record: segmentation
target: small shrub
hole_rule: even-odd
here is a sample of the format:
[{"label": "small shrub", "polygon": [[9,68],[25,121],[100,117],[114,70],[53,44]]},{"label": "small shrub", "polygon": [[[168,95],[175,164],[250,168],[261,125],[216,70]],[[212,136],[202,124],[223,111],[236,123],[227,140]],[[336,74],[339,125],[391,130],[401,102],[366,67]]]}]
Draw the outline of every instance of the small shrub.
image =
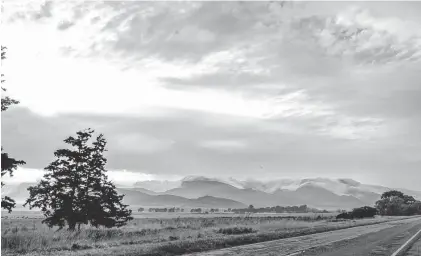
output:
[{"label": "small shrub", "polygon": [[77,243],[73,243],[71,247],[72,250],[77,250],[86,249],[90,249],[91,247],[87,245],[81,245]]},{"label": "small shrub", "polygon": [[228,228],[221,228],[216,232],[226,235],[234,235],[245,234],[257,232],[251,228],[245,227],[230,227]]},{"label": "small shrub", "polygon": [[351,216],[349,212],[343,212],[336,216],[336,219],[351,219]]},{"label": "small shrub", "polygon": [[211,227],[215,226],[215,224],[213,220],[208,219],[204,219],[201,224],[201,226],[205,228],[207,227]]},{"label": "small shrub", "polygon": [[79,244],[75,243],[73,245],[72,243],[71,249],[73,250],[77,250],[81,248],[81,246]]}]

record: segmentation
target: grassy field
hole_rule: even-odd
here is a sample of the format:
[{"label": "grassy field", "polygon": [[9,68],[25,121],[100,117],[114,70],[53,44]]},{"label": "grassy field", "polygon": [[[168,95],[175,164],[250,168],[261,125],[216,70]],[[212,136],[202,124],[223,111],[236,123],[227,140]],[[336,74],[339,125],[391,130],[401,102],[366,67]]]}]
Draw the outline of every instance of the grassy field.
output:
[{"label": "grassy field", "polygon": [[217,216],[182,214],[168,214],[164,217],[151,214],[136,214],[136,218],[123,228],[117,229],[97,229],[87,226],[76,232],[70,232],[63,230],[50,229],[41,223],[39,216],[33,215],[15,215],[1,220],[2,244],[2,255],[15,255],[19,254],[34,255],[168,255],[180,255],[185,253],[203,251],[277,239],[297,236],[387,221],[391,218],[380,218],[352,221],[335,221],[333,214],[296,214],[288,215],[284,214],[271,216],[259,215],[231,215],[221,214]]},{"label": "grassy field", "polygon": [[[228,216],[244,216],[244,214],[234,214],[231,212],[224,213],[226,212],[210,213],[206,214],[202,213],[198,213],[182,212],[184,213],[177,212],[173,213],[163,212],[137,212],[133,210],[132,215],[135,218],[147,218],[170,219],[179,217],[182,218],[190,217],[193,218],[210,218]],[[26,218],[35,219],[42,219],[44,218],[41,212],[37,211],[19,210],[15,210],[10,214],[5,211],[2,211],[2,218],[11,219],[28,219]],[[256,213],[252,215],[261,217],[270,216],[303,217],[307,216],[314,218],[314,216],[321,216],[325,218],[338,215],[336,213]]]}]

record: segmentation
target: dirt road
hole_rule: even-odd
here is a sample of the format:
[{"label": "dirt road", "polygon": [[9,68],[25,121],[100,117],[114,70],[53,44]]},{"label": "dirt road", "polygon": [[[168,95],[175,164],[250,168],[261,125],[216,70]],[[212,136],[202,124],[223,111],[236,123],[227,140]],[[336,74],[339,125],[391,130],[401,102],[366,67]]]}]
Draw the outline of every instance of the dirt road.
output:
[{"label": "dirt road", "polygon": [[[305,236],[242,246],[207,252],[203,253],[192,254],[190,255],[202,256],[239,255],[268,255],[287,256],[287,255],[300,256],[389,256],[421,228],[421,218],[413,218],[411,219],[403,220],[367,226],[359,227]],[[312,250],[310,247],[316,247]]]}]

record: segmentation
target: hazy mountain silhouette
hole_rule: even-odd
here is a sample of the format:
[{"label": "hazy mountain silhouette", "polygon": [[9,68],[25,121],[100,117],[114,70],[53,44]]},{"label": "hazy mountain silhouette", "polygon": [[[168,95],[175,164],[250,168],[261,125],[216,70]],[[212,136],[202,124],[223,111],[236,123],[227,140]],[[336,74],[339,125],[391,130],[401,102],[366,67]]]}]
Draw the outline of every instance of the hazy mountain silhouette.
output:
[{"label": "hazy mountain silhouette", "polygon": [[189,198],[193,198],[199,196],[209,195],[217,197],[222,197],[248,204],[252,204],[257,207],[275,206],[276,205],[285,206],[305,204],[312,207],[325,207],[334,208],[341,207],[350,208],[364,205],[364,202],[353,196],[339,196],[328,190],[315,186],[309,185],[303,186],[295,191],[285,190],[278,190],[273,193],[268,193],[251,188],[241,189],[219,181],[203,180],[192,180],[190,181],[183,181],[180,187],[166,191],[165,194],[181,196]]},{"label": "hazy mountain silhouette", "polygon": [[[194,176],[189,176],[178,181],[143,181],[134,183],[131,187],[119,187],[119,192],[125,194],[125,203],[135,205],[145,206],[188,207],[240,208],[252,204],[256,207],[305,205],[312,207],[326,209],[348,209],[361,206],[372,205],[379,199],[382,193],[392,189],[384,186],[363,184],[351,179],[336,179],[322,178],[300,179],[280,179],[263,182],[265,181],[248,180],[244,181],[231,178],[223,179]],[[29,196],[27,188],[36,183],[22,183],[18,184],[6,184],[2,189],[2,194],[14,198],[18,203],[22,203]],[[421,192],[397,188],[402,192],[421,200]]]},{"label": "hazy mountain silhouette", "polygon": [[148,207],[152,206],[157,207],[193,207],[216,208],[243,208],[247,206],[242,203],[232,200],[223,198],[219,198],[211,196],[204,196],[193,199],[191,199],[179,196],[171,195],[163,194],[165,195],[150,195],[138,191],[134,191],[129,189],[118,189],[118,192],[125,195],[123,202],[130,205],[136,205]]},{"label": "hazy mountain silhouette", "polygon": [[237,201],[247,204],[252,204],[256,206],[268,206],[277,205],[278,201],[275,195],[273,195],[260,191],[252,189],[240,189],[228,184],[222,182],[209,180],[193,180],[189,181],[183,181],[180,187],[166,191],[165,193],[168,194],[186,197],[189,198],[194,198],[200,196],[205,196],[207,195],[226,198]]},{"label": "hazy mountain silhouette", "polygon": [[180,186],[181,182],[182,181],[169,181],[163,180],[165,181],[153,180],[148,180],[146,181],[139,181],[134,183],[134,187],[147,189],[148,190],[158,192],[163,192],[170,189],[175,188]]}]

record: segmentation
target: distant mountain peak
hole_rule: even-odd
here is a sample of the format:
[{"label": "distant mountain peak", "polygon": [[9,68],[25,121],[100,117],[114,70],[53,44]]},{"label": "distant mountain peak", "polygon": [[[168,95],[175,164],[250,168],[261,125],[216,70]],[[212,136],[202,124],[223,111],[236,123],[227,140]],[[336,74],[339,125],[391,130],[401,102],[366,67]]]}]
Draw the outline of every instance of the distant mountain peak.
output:
[{"label": "distant mountain peak", "polygon": [[225,179],[223,178],[208,177],[202,176],[197,176],[191,175],[193,176],[187,176],[180,181],[182,181],[182,185],[186,183],[193,182],[214,182],[226,184],[240,189],[244,188],[241,182],[231,177]]},{"label": "distant mountain peak", "polygon": [[342,179],[338,179],[338,181],[346,185],[348,185],[356,187],[361,185],[361,183],[352,179],[346,178],[340,178]]},{"label": "distant mountain peak", "polygon": [[187,176],[185,177],[180,181],[184,182],[199,181],[216,181],[215,179],[203,176],[189,175],[191,176]]}]

